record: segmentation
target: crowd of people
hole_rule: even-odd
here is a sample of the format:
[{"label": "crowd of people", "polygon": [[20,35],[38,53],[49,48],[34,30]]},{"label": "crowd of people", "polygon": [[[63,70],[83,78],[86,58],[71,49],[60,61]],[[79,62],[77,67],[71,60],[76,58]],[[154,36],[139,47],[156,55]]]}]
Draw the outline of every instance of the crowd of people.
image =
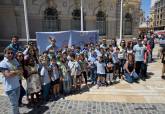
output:
[{"label": "crowd of people", "polygon": [[[21,105],[23,96],[27,96],[27,98],[29,105],[35,105],[37,102],[42,101],[46,102],[50,99],[57,100],[63,95],[65,96],[74,93],[81,92],[82,85],[88,88],[92,85],[95,85],[99,89],[100,86],[110,86],[121,80],[125,80],[129,83],[139,83],[139,79],[144,80],[147,78],[147,64],[152,61],[152,53],[154,46],[154,38],[152,34],[150,38],[141,37],[128,41],[122,40],[118,46],[116,40],[112,39],[110,43],[107,43],[107,38],[102,38],[102,41],[95,44],[91,42],[86,44],[83,46],[72,45],[72,47],[66,46],[62,48],[58,48],[56,45],[56,38],[48,37],[50,44],[41,55],[36,46],[33,42],[29,41],[27,46],[24,48],[19,45],[17,36],[13,36],[11,43],[5,48],[4,53],[4,59],[0,63],[0,70],[3,76],[2,81],[3,81],[4,89],[10,100],[13,112],[13,114],[19,114],[19,105]],[[22,80],[26,80],[26,88],[22,85]]]}]

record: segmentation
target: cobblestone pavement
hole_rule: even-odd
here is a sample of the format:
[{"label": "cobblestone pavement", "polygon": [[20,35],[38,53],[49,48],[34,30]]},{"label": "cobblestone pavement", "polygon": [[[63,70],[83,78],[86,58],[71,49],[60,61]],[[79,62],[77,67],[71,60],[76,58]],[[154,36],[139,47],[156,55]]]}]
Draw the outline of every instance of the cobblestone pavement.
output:
[{"label": "cobblestone pavement", "polygon": [[[25,108],[27,107],[20,108],[20,113],[23,114],[165,114],[165,104],[152,104],[126,103],[122,103],[104,102],[99,102],[77,101],[63,100],[62,98],[62,100],[46,103],[48,104],[35,106],[32,108]],[[0,114],[8,114],[10,111],[10,106],[6,97],[2,96],[0,98]]]}]

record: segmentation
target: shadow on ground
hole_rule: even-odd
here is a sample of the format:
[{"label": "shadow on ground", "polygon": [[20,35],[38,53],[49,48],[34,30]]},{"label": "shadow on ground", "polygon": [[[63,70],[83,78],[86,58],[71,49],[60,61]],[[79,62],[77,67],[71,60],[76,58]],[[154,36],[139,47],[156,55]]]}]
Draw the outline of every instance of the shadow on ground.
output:
[{"label": "shadow on ground", "polygon": [[34,108],[30,111],[27,113],[24,114],[44,114],[48,109],[49,111],[49,107],[48,106],[44,106],[40,105],[41,106],[34,106]]}]

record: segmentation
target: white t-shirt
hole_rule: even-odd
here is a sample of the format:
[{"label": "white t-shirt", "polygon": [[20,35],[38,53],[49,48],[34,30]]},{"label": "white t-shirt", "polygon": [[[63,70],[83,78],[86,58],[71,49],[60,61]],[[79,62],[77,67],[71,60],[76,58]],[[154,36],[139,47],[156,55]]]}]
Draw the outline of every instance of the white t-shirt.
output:
[{"label": "white t-shirt", "polygon": [[70,61],[69,60],[68,65],[71,71],[71,75],[73,76],[77,75],[81,75],[81,68],[80,64],[76,61]]},{"label": "white t-shirt", "polygon": [[134,46],[133,50],[135,53],[135,61],[144,61],[144,56],[146,49],[146,47],[144,45],[140,46],[138,44]]},{"label": "white t-shirt", "polygon": [[97,68],[97,74],[105,74],[106,73],[105,70],[106,64],[103,62],[96,61],[95,64]]},{"label": "white t-shirt", "polygon": [[101,52],[97,49],[95,49],[95,51],[97,55],[98,56],[102,56]]},{"label": "white t-shirt", "polygon": [[43,66],[40,72],[40,74],[42,78],[42,85],[46,85],[46,84],[50,83],[50,78],[49,77],[48,70]]},{"label": "white t-shirt", "polygon": [[58,66],[57,68],[57,65],[54,66],[52,66],[53,74],[53,79],[52,80],[54,81],[60,78]]}]

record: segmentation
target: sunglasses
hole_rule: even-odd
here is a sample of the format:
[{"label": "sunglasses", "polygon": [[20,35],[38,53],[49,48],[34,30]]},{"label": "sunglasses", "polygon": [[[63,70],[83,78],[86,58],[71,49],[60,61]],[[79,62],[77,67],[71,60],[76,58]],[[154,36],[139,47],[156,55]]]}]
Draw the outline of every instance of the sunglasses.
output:
[{"label": "sunglasses", "polygon": [[13,54],[13,52],[9,52],[6,54],[10,55],[8,54]]}]

